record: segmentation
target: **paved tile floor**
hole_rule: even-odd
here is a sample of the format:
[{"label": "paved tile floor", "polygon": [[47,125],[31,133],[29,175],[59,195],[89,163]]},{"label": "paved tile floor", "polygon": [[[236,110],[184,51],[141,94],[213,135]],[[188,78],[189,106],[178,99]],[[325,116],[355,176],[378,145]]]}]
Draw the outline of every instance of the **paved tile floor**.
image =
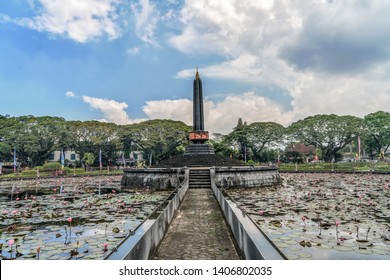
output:
[{"label": "paved tile floor", "polygon": [[221,213],[218,203],[214,197],[211,189],[195,189],[193,188],[188,190],[185,198],[176,216],[172,222],[165,237],[160,246],[154,258],[154,259],[167,260],[179,259],[184,260],[198,259],[199,260],[230,260],[239,259],[231,238],[230,233]]}]

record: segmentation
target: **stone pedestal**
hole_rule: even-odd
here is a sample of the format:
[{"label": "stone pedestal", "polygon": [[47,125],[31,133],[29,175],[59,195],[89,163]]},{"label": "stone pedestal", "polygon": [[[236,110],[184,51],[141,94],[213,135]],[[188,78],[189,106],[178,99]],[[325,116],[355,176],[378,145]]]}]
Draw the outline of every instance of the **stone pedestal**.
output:
[{"label": "stone pedestal", "polygon": [[214,149],[213,147],[207,144],[191,144],[185,148],[185,151],[184,155],[213,155],[215,154]]}]

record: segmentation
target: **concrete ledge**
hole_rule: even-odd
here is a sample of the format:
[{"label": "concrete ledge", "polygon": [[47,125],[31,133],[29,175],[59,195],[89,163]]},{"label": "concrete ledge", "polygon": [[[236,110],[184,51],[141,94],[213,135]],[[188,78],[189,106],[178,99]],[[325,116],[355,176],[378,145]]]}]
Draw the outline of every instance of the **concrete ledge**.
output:
[{"label": "concrete ledge", "polygon": [[124,169],[124,174],[121,182],[121,186],[131,188],[150,188],[158,190],[163,190],[171,188],[175,188],[181,184],[182,184],[185,178],[184,174],[185,172],[183,168],[148,168],[146,169]]},{"label": "concrete ledge", "polygon": [[390,171],[370,170],[324,170],[296,170],[298,171],[292,170],[279,170],[280,173],[327,173],[346,174],[385,174],[390,175]]},{"label": "concrete ledge", "polygon": [[212,189],[217,200],[230,227],[236,242],[244,258],[248,260],[283,260],[287,258],[275,247],[273,245],[266,236],[245,214],[245,213],[241,211],[233,201],[225,198],[223,194],[212,180]]},{"label": "concrete ledge", "polygon": [[154,255],[160,242],[161,242],[165,235],[171,222],[184,198],[185,194],[188,189],[189,170],[185,170],[185,180],[172,199],[168,203],[164,209],[157,209],[141,226],[137,228],[134,235],[129,236],[112,252],[105,258],[108,260],[148,260]]},{"label": "concrete ledge", "polygon": [[211,174],[217,187],[224,188],[237,188],[241,187],[246,188],[250,187],[269,186],[276,185],[280,184],[280,176],[278,172],[278,168],[274,166],[261,166],[257,167],[251,166],[246,167],[228,167],[224,168],[218,167],[211,169]]}]

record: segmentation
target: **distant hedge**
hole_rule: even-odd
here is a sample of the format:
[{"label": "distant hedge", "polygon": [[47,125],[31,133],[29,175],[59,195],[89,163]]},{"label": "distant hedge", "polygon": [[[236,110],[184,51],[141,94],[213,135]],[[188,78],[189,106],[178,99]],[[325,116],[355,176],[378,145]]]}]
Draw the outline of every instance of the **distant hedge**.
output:
[{"label": "distant hedge", "polygon": [[60,170],[62,167],[62,165],[58,162],[53,162],[51,163],[45,163],[43,166],[43,170],[46,171]]}]

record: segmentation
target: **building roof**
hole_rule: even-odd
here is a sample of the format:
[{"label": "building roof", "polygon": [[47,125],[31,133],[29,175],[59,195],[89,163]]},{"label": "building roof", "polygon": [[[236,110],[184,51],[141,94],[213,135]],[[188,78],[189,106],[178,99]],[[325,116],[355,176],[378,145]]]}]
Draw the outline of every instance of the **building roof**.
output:
[{"label": "building roof", "polygon": [[302,143],[292,143],[291,146],[287,147],[286,150],[288,152],[295,152],[302,153],[306,154],[314,152],[316,150],[315,146],[311,145],[306,145]]}]

